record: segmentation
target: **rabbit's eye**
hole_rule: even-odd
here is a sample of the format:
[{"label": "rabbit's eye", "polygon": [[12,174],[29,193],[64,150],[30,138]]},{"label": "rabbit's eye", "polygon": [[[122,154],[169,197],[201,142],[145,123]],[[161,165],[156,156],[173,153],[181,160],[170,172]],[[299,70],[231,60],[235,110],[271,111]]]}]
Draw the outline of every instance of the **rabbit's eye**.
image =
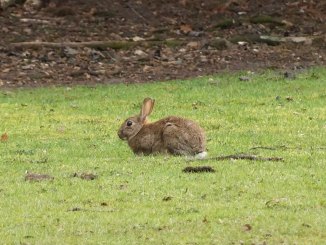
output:
[{"label": "rabbit's eye", "polygon": [[127,126],[131,126],[132,125],[132,121],[127,121]]}]

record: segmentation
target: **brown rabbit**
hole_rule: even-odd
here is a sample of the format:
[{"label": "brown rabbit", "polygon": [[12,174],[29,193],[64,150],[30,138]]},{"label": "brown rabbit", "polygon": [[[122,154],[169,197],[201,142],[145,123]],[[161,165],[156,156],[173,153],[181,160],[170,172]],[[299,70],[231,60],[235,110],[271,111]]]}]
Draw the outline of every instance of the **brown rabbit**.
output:
[{"label": "brown rabbit", "polygon": [[205,147],[206,142],[205,138],[205,134],[202,128],[196,123],[190,120],[174,116],[167,117],[153,123],[148,123],[147,118],[151,113],[154,105],[154,100],[150,98],[145,98],[139,115],[131,117],[125,120],[118,132],[118,136],[123,140],[127,140],[130,147],[135,154],[146,154],[144,155],[159,153],[168,153],[176,155],[191,155],[200,158],[204,158],[207,154]]}]

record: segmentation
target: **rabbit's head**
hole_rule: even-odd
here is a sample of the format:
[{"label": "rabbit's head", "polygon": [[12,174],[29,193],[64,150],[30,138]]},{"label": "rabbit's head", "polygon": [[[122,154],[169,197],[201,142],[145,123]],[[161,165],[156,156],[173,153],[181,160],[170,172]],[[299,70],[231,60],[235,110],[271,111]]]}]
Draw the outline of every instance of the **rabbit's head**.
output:
[{"label": "rabbit's head", "polygon": [[152,111],[154,104],[155,100],[154,100],[150,98],[145,98],[142,105],[140,114],[129,118],[124,121],[119,130],[118,133],[119,138],[123,140],[128,140],[132,138],[136,135],[138,134],[138,133],[147,122],[147,118],[150,114]]}]

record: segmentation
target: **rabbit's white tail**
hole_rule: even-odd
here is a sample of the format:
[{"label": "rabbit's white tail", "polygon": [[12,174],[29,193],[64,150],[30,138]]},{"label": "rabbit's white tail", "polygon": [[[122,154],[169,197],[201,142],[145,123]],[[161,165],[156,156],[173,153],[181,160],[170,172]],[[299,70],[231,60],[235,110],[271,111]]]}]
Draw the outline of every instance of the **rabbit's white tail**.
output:
[{"label": "rabbit's white tail", "polygon": [[201,152],[195,155],[195,159],[202,159],[207,158],[205,157],[209,154],[205,151],[204,151],[202,152]]}]

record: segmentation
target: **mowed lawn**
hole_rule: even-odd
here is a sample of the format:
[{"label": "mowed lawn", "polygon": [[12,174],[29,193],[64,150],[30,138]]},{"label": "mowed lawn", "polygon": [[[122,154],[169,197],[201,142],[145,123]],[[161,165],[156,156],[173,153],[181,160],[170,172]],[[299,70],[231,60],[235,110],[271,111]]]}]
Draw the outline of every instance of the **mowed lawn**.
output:
[{"label": "mowed lawn", "polygon": [[[316,68],[297,74],[295,79],[285,79],[280,72],[271,71],[260,74],[227,74],[181,81],[162,82],[147,84],[69,87],[5,90],[0,91],[0,212],[0,244],[325,244],[326,238],[326,68]],[[129,116],[139,113],[142,99],[149,96],[157,100],[151,118],[152,122],[168,115],[183,116],[197,121],[206,131],[209,157],[243,153],[265,157],[282,157],[284,162],[241,160],[226,160],[188,161],[184,157],[162,156],[135,156],[125,143],[118,138],[117,131],[121,123]],[[183,173],[183,167],[209,165],[215,169],[215,173]],[[35,173],[48,175],[54,179],[34,180],[25,180],[26,175]],[[248,76],[250,81],[239,81],[240,76]]]}]

